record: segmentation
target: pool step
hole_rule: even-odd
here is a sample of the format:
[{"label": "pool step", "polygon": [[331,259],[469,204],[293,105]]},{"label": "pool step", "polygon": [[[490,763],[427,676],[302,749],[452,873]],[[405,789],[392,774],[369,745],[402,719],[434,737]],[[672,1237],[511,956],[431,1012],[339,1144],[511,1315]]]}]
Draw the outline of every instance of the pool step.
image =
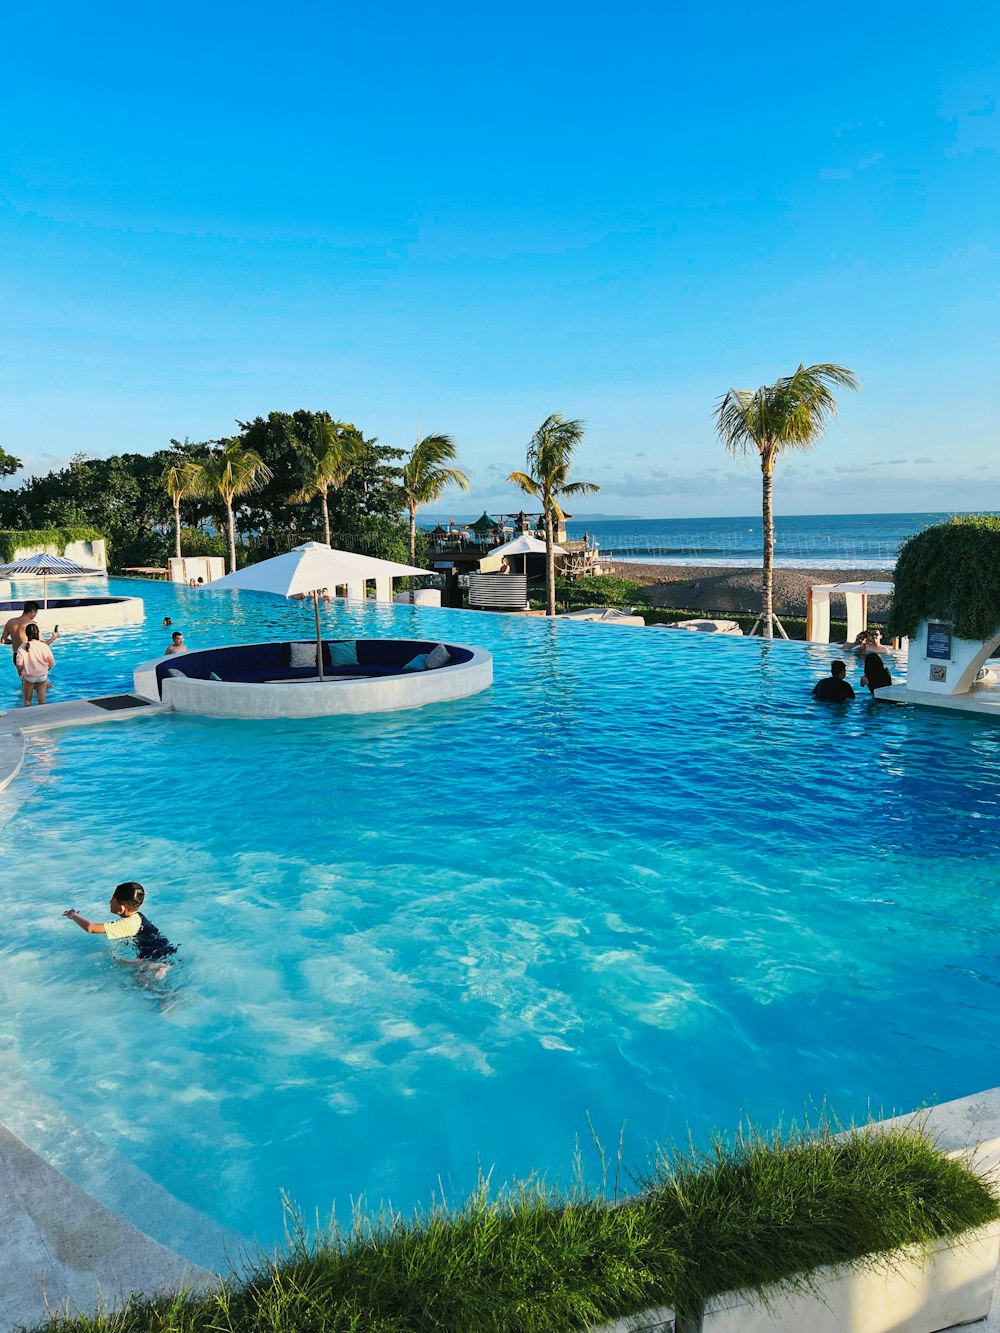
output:
[{"label": "pool step", "polygon": [[14,709],[0,716],[0,734],[30,733],[63,727],[89,725],[105,722],[116,722],[155,715],[170,710],[170,706],[135,695],[118,694],[90,699],[82,699]]},{"label": "pool step", "polygon": [[218,1284],[218,1277],[148,1237],[74,1185],[6,1128],[0,1125],[0,1233],[3,1237],[3,1262],[0,1266],[0,1330],[5,1333],[46,1322],[53,1310],[94,1312],[104,1303],[114,1305],[126,1301],[132,1291],[151,1295],[185,1288],[208,1289]]}]

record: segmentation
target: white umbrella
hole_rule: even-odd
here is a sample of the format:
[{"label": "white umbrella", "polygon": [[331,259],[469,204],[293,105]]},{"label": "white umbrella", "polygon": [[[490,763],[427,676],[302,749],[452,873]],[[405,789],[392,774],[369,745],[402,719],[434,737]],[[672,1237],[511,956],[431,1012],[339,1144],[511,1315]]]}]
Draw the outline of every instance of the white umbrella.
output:
[{"label": "white umbrella", "polygon": [[[524,558],[524,574],[527,575],[527,559],[529,554],[546,554],[546,543],[527,534],[523,534],[502,545],[492,549],[488,554],[502,557],[511,555],[522,554]],[[554,544],[552,549],[554,553],[559,554],[565,553],[563,548],[558,545]]]},{"label": "white umbrella", "polygon": [[47,610],[47,577],[68,577],[88,575],[102,575],[107,572],[97,567],[83,566],[74,561],[47,553],[41,552],[34,556],[0,565],[0,577],[43,577],[43,604]]},{"label": "white umbrella", "polygon": [[318,676],[323,679],[322,640],[319,613],[319,595],[322,589],[346,583],[383,576],[426,576],[429,571],[395,562],[333,549],[324,543],[307,542],[282,555],[268,559],[205,584],[207,590],[242,589],[265,592],[286,597],[312,595],[316,621]]}]

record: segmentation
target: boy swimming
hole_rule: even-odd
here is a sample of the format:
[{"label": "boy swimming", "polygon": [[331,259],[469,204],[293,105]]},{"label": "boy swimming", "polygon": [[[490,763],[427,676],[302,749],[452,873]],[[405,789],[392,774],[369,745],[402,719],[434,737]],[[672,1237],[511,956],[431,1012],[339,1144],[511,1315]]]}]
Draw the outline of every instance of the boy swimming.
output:
[{"label": "boy swimming", "polygon": [[108,939],[133,940],[136,948],[136,959],[127,961],[164,964],[165,959],[176,952],[176,948],[165,938],[153,924],[141,915],[139,909],[144,902],[145,892],[142,885],[132,880],[117,885],[109,905],[111,913],[118,919],[105,923],[90,921],[72,908],[62,913],[88,933],[105,934]]}]

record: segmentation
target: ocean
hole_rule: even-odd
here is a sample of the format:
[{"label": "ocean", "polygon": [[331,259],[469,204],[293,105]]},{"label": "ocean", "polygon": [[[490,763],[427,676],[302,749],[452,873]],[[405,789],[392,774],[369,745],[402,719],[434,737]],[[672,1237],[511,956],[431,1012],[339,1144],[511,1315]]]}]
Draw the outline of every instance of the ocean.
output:
[{"label": "ocean", "polygon": [[[584,518],[567,521],[568,537],[580,539],[586,532],[596,541],[603,555],[625,562],[753,567],[760,564],[762,551],[762,520],[759,516],[742,518],[644,519]],[[951,516],[948,512],[846,515],[776,516],[775,565],[781,567],[892,569],[900,543],[913,534]]]}]

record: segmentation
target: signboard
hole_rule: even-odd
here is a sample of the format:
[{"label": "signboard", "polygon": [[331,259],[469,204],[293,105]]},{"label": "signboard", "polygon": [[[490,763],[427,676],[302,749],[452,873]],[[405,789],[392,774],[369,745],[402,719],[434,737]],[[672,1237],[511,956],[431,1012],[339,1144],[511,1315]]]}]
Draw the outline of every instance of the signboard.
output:
[{"label": "signboard", "polygon": [[952,661],[952,648],[953,630],[950,624],[935,622],[928,622],[925,654],[927,659],[943,661]]}]

